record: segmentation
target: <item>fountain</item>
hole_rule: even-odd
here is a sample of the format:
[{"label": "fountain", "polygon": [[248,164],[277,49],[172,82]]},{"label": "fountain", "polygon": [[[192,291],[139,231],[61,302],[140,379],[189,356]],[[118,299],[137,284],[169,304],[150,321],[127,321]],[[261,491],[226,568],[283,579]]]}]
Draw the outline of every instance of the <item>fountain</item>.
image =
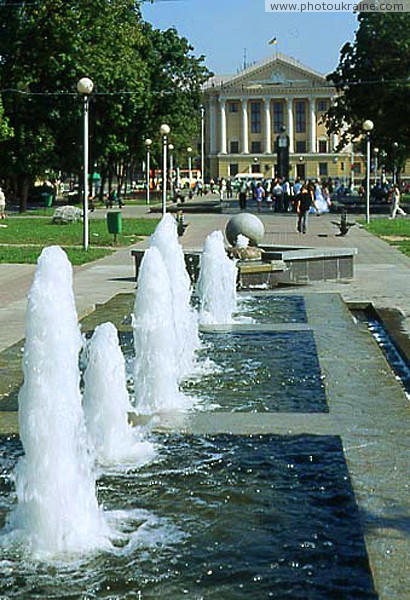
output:
[{"label": "fountain", "polygon": [[24,382],[19,395],[19,430],[25,454],[18,462],[16,481],[18,503],[8,520],[12,536],[26,546],[34,556],[55,556],[87,552],[111,546],[103,513],[97,502],[92,457],[88,445],[81,400],[78,358],[82,343],[72,291],[72,268],[64,252],[58,247],[45,248],[40,257],[28,299],[26,334],[23,362]]},{"label": "fountain", "polygon": [[158,225],[150,241],[151,247],[157,248],[161,253],[171,284],[171,294],[172,300],[167,310],[172,310],[174,322],[173,330],[176,340],[176,359],[178,379],[182,379],[194,370],[194,355],[199,346],[197,317],[190,304],[191,294],[191,286],[189,276],[186,270],[183,250],[178,240],[176,220],[169,214],[165,214]]},{"label": "fountain", "polygon": [[133,427],[128,423],[128,413],[132,411],[127,388],[124,358],[118,340],[117,330],[113,324],[109,322],[97,326],[86,348],[86,367],[84,375],[84,388],[83,403],[86,420],[87,431],[99,462],[106,465],[112,465],[128,463],[139,466],[151,460],[156,455],[152,444],[142,439],[142,433],[139,428]]},{"label": "fountain", "polygon": [[233,324],[233,313],[237,310],[236,287],[237,270],[235,261],[228,258],[225,249],[222,231],[215,231],[207,237],[204,245],[197,287],[200,305],[200,314],[199,319],[202,324]]},{"label": "fountain", "polygon": [[181,393],[178,386],[179,360],[181,356],[180,341],[177,331],[171,282],[162,254],[155,245],[145,252],[140,269],[133,313],[133,330],[135,351],[134,382],[136,411],[140,414],[149,414],[178,411],[188,408],[192,405],[190,399]]},{"label": "fountain", "polygon": [[[367,425],[368,409],[353,414],[345,395],[342,360],[328,360],[332,386],[313,389],[305,374],[310,374],[321,385],[321,370],[299,360],[309,345],[316,360],[316,340],[327,353],[329,334],[338,353],[340,332],[348,328],[351,354],[367,355],[362,333],[355,332],[343,308],[332,303],[333,328],[328,328],[328,298],[320,298],[322,309],[308,312],[309,321],[279,323],[269,315],[272,298],[264,295],[267,308],[264,322],[225,328],[204,328],[218,350],[225,352],[226,360],[211,391],[216,391],[222,409],[219,414],[194,414],[179,431],[166,429],[166,421],[151,435],[158,443],[156,460],[136,468],[106,470],[100,474],[98,494],[105,513],[98,506],[79,388],[78,354],[81,343],[71,291],[71,275],[63,251],[49,248],[41,257],[29,301],[27,341],[24,357],[25,382],[20,394],[21,436],[26,456],[19,458],[17,484],[18,505],[9,519],[9,532],[47,560],[42,563],[23,561],[20,553],[1,552],[0,594],[7,598],[79,596],[79,578],[84,598],[199,598],[209,596],[226,600],[269,597],[376,597],[363,537],[362,524],[345,459],[345,447],[350,453],[349,471],[356,458],[359,425]],[[165,242],[157,236],[143,258],[135,298],[132,332],[135,346],[134,380],[136,413],[158,416],[190,408],[194,402],[180,391],[179,384],[193,356],[180,369],[183,353],[175,310],[174,277],[159,247]],[[107,323],[97,328],[89,344],[84,399],[89,434],[102,461],[112,464],[113,456],[107,459],[103,437],[107,436],[109,450],[114,446],[110,431],[97,431],[99,424],[113,419],[110,409],[118,409],[120,446],[132,441],[124,415],[129,408],[115,328]],[[221,232],[213,232],[206,241],[199,282],[201,322],[230,324],[236,307],[236,264],[227,258]],[[22,451],[16,438],[7,438],[0,460],[0,491],[7,511],[14,503],[12,486],[4,493],[4,472],[10,472]],[[287,391],[275,415],[273,403],[286,378],[295,391],[295,404],[289,407]],[[375,391],[366,394],[365,382],[360,380],[362,393],[354,402],[374,402]],[[81,561],[59,564],[53,559],[82,552]],[[279,353],[283,363],[270,362],[279,339],[284,341]],[[294,385],[298,373],[288,367],[297,360],[303,382]],[[294,361],[288,352],[298,337],[300,346]],[[360,482],[356,463],[355,484],[368,485],[368,469]],[[92,396],[103,398],[104,406],[93,406]],[[168,235],[172,228],[165,218],[160,225]],[[239,390],[248,402],[238,408]],[[305,404],[300,405],[300,386],[306,394]],[[118,363],[114,375],[110,375],[110,362]],[[317,408],[311,403],[323,389]],[[105,406],[114,395],[116,406]],[[108,524],[121,532],[114,535],[108,528]],[[268,389],[273,402],[265,403]],[[330,411],[325,393],[330,390]],[[268,381],[271,372],[278,382]]]}]

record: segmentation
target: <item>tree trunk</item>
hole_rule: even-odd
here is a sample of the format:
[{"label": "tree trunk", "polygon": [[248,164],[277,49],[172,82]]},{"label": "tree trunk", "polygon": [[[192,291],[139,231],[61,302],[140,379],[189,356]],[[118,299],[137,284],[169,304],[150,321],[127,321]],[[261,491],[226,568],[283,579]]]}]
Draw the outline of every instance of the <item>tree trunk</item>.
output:
[{"label": "tree trunk", "polygon": [[27,211],[28,199],[28,195],[30,183],[30,178],[27,174],[21,177],[19,184],[19,213],[23,213]]}]

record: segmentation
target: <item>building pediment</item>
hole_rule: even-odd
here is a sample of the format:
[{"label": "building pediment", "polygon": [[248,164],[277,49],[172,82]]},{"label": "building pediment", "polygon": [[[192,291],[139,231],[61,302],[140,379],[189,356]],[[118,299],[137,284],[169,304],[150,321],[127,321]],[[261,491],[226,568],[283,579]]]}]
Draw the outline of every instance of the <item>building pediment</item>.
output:
[{"label": "building pediment", "polygon": [[230,91],[251,89],[259,89],[273,87],[320,87],[326,85],[326,80],[325,76],[305,66],[293,59],[282,54],[279,54],[261,61],[245,69],[236,75],[224,81],[221,85],[225,91]]}]

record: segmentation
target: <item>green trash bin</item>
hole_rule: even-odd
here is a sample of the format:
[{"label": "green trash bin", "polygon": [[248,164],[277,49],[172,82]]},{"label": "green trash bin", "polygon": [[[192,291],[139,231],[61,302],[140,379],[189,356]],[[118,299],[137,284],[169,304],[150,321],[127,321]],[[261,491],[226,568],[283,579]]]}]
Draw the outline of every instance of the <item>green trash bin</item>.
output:
[{"label": "green trash bin", "polygon": [[111,211],[107,213],[107,222],[108,232],[114,235],[114,242],[116,242],[116,236],[120,233],[122,233],[122,213],[119,211]]},{"label": "green trash bin", "polygon": [[45,207],[48,208],[52,207],[53,199],[53,195],[50,193],[46,192],[42,192],[41,196],[42,196],[44,203]]}]

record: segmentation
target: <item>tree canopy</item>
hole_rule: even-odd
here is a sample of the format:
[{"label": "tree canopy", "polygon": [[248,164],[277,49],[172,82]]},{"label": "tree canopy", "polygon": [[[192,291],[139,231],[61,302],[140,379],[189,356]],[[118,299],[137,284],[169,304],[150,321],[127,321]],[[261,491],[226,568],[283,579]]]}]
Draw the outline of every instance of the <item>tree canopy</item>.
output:
[{"label": "tree canopy", "polygon": [[365,120],[370,119],[375,125],[372,133],[373,143],[387,154],[387,162],[402,166],[410,153],[410,13],[373,13],[361,13],[358,17],[359,25],[354,43],[346,43],[341,50],[339,64],[333,73],[328,76],[328,80],[333,82],[340,94],[327,114],[327,124],[329,132],[343,132],[339,147],[344,146],[350,140],[363,134],[362,125]]},{"label": "tree canopy", "polygon": [[[5,178],[21,200],[20,210],[25,210],[28,187],[34,179],[48,173],[79,173],[82,162],[82,101],[75,87],[82,76],[90,77],[95,85],[90,108],[91,164],[98,163],[98,168],[111,176],[124,171],[125,166],[144,156],[144,139],[159,137],[159,127],[163,121],[171,125],[174,145],[192,143],[192,136],[197,132],[202,83],[210,76],[201,57],[195,57],[187,40],[180,37],[174,29],[159,31],[143,21],[138,3],[133,0],[43,0],[39,2],[18,2],[7,0],[0,6],[0,84],[5,116],[14,136],[0,142],[0,177]],[[160,150],[160,143],[153,146],[153,159]]]}]

